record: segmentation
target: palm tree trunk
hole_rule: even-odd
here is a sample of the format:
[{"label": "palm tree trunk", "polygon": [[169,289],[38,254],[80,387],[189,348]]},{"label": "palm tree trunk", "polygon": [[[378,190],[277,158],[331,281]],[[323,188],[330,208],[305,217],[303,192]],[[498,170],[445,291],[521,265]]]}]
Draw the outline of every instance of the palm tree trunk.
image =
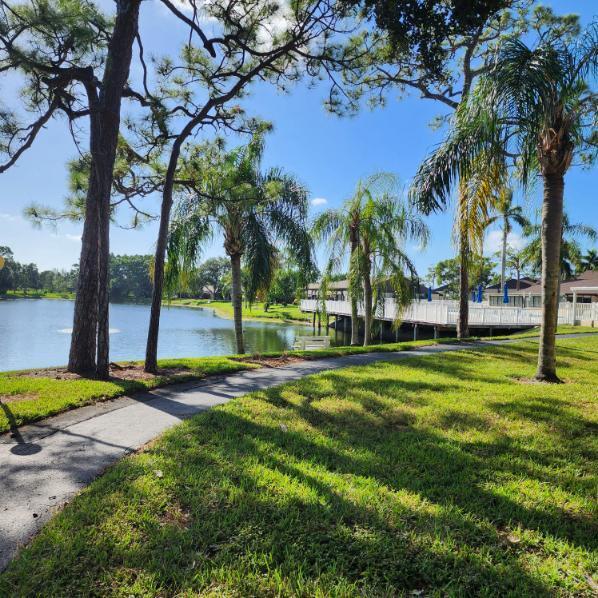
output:
[{"label": "palm tree trunk", "polygon": [[370,274],[369,268],[366,268],[364,275],[364,339],[363,346],[368,346],[371,342],[371,336],[373,309],[373,298]]},{"label": "palm tree trunk", "polygon": [[503,225],[502,245],[501,262],[501,291],[504,292],[504,286],[506,282],[506,257],[507,249],[508,227],[508,222],[507,217],[505,215]]},{"label": "palm tree trunk", "polygon": [[556,356],[555,339],[558,316],[558,308],[560,277],[560,255],[562,228],[563,210],[564,178],[562,174],[544,174],[544,192],[542,212],[542,321],[541,328],[536,379],[549,382],[560,382],[556,372]]},{"label": "palm tree trunk", "polygon": [[242,298],[241,275],[241,258],[240,254],[234,254],[230,256],[232,276],[232,286],[231,290],[233,309],[235,334],[236,338],[237,352],[239,354],[245,353],[242,325]]},{"label": "palm tree trunk", "polygon": [[459,284],[459,311],[457,323],[457,338],[461,339],[469,337],[468,317],[469,303],[469,245],[467,232],[462,225],[460,229],[459,254],[460,261]]},{"label": "palm tree trunk", "polygon": [[356,297],[351,297],[351,338],[350,342],[351,346],[355,346],[359,344],[359,329],[358,306]]}]

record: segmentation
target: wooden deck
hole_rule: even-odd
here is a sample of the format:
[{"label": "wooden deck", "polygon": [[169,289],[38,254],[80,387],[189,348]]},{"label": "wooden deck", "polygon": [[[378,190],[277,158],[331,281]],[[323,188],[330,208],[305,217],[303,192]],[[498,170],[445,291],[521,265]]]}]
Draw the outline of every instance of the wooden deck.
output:
[{"label": "wooden deck", "polygon": [[[526,328],[540,326],[542,313],[541,308],[527,308],[494,306],[470,302],[469,307],[469,326],[483,328]],[[449,328],[456,327],[459,309],[457,301],[427,301],[423,300],[411,303],[400,315],[401,322]],[[598,303],[583,304],[561,303],[559,309],[558,324],[574,324],[589,321],[598,322]],[[385,299],[383,304],[377,305],[375,319],[387,321],[395,321],[397,314],[397,308],[394,299]],[[329,315],[340,316],[351,316],[351,303],[347,301],[326,301],[326,311]],[[321,303],[316,300],[302,300],[300,307],[303,312],[321,312]],[[358,306],[358,315],[363,316],[363,304]]]}]

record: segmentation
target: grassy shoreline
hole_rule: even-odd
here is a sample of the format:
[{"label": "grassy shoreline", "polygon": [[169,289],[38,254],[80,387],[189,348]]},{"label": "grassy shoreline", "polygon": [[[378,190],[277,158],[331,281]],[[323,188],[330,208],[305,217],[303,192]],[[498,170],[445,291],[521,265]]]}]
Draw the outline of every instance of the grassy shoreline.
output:
[{"label": "grassy shoreline", "polygon": [[[210,376],[226,374],[261,366],[253,360],[285,358],[318,359],[375,352],[390,352],[407,351],[436,344],[448,344],[460,342],[453,338],[423,340],[371,345],[367,347],[359,346],[332,347],[322,350],[270,352],[241,356],[237,355],[191,358],[178,358],[159,360],[160,369],[177,371],[145,379],[135,378],[113,378],[107,381],[86,378],[62,379],[55,375],[54,368],[0,372],[0,434],[75,408],[133,393],[146,391],[176,383],[203,379]],[[559,327],[559,334],[598,332],[597,328]],[[518,340],[534,338],[535,334],[530,332],[503,338]],[[130,361],[118,364],[122,366],[132,365],[139,366],[142,362]],[[45,371],[52,372],[47,376],[42,376]],[[489,340],[500,340],[499,336]],[[470,342],[480,339],[472,338]]]},{"label": "grassy shoreline", "polygon": [[[264,304],[261,302],[257,302],[249,306],[243,305],[243,319],[247,320],[262,321],[279,321],[287,323],[294,323],[305,324],[309,322],[310,318],[310,314],[301,312],[297,305],[270,305],[268,311],[264,311]],[[233,309],[232,304],[228,301],[213,301],[202,299],[174,299],[164,303],[169,306],[208,309],[213,310],[220,318],[233,319]]]},{"label": "grassy shoreline", "polygon": [[590,365],[598,346],[598,337],[558,340],[559,370],[567,386],[531,384],[537,344],[527,341],[499,346],[330,371],[231,401],[179,424],[141,452],[121,460],[58,513],[0,577],[0,595],[78,595],[101,596],[152,595],[372,596],[379,595],[592,596],[598,555],[595,497],[596,402],[587,391],[598,386],[598,371]]}]

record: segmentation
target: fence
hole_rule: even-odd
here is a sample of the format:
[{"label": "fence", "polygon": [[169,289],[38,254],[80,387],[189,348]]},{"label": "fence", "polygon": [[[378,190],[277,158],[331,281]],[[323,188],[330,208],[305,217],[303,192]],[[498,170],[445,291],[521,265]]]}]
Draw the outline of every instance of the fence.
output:
[{"label": "fence", "polygon": [[[491,307],[486,304],[469,302],[469,324],[475,326],[518,327],[537,326],[541,324],[542,312],[541,308],[500,307]],[[400,319],[405,322],[409,322],[445,326],[455,326],[458,318],[459,307],[456,301],[421,301],[413,302],[403,310]],[[583,304],[579,303],[560,303],[558,319],[559,324],[573,324],[578,321],[587,320],[598,321],[598,303]],[[394,299],[388,298],[376,306],[375,318],[385,320],[392,321],[396,319],[397,307]],[[330,300],[325,302],[327,314],[351,316],[351,301],[334,301]],[[318,300],[301,300],[301,310],[307,312],[321,311]],[[358,316],[364,316],[363,304],[358,304]]]}]

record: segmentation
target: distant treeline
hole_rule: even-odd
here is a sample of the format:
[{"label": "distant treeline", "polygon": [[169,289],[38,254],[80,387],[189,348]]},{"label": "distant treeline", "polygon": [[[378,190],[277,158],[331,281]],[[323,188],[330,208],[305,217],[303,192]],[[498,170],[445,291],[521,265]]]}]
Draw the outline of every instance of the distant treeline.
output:
[{"label": "distant treeline", "polygon": [[[79,271],[78,265],[74,265],[70,270],[53,269],[40,271],[37,265],[32,263],[26,264],[16,261],[11,248],[0,245],[0,254],[4,259],[4,266],[0,271],[0,295],[5,295],[10,292],[26,295],[55,294],[67,296],[75,292]],[[123,302],[142,302],[151,300],[152,286],[151,274],[153,257],[149,255],[110,255],[110,297],[112,301]],[[181,297],[202,298],[229,300],[231,295],[231,273],[230,260],[223,257],[215,257],[206,260],[190,273],[183,288],[176,294]],[[256,298],[267,303],[289,304],[294,302],[300,289],[301,281],[298,271],[292,268],[281,267],[276,272],[269,290],[265,295]],[[242,275],[245,279],[249,275],[243,271]]]},{"label": "distant treeline", "polygon": [[[70,270],[62,270],[56,269],[40,271],[35,263],[24,264],[15,260],[12,250],[5,246],[0,246],[0,254],[4,259],[4,266],[0,271],[0,296],[9,292],[17,292],[27,295],[52,293],[66,296],[75,292],[79,271],[78,265],[74,265]],[[142,301],[150,299],[152,286],[150,274],[152,256],[144,255],[122,256],[110,255],[110,289],[111,299],[115,301]]]}]

